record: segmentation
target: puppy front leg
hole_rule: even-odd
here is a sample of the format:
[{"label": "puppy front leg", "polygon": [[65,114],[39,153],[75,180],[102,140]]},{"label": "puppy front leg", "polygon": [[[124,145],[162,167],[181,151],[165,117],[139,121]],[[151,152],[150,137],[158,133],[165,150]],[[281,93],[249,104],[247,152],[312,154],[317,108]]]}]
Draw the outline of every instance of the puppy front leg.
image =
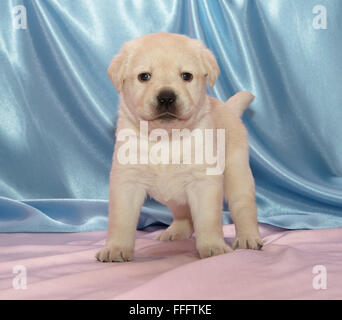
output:
[{"label": "puppy front leg", "polygon": [[214,183],[203,180],[203,181],[194,183],[188,186],[187,192],[196,238],[196,247],[201,258],[204,258],[229,252],[233,250],[226,244],[223,236],[222,223],[222,209],[223,195],[221,183]]},{"label": "puppy front leg", "polygon": [[139,214],[145,198],[146,192],[143,187],[131,182],[120,182],[111,178],[109,209],[108,232],[105,246],[96,255],[97,260],[104,262],[122,262],[131,260],[133,256],[136,230]]}]

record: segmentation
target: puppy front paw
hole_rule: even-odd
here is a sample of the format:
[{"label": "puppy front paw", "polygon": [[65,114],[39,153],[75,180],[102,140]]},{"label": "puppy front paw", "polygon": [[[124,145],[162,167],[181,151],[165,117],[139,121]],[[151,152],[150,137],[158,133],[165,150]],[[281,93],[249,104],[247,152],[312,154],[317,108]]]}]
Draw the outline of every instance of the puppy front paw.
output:
[{"label": "puppy front paw", "polygon": [[248,249],[259,250],[263,247],[263,243],[259,235],[260,234],[244,234],[242,235],[237,235],[233,242],[232,246],[234,250],[237,249]]},{"label": "puppy front paw", "polygon": [[133,248],[126,248],[115,245],[107,245],[104,247],[99,251],[97,253],[95,256],[98,261],[103,262],[126,262],[132,260],[133,256]]},{"label": "puppy front paw", "polygon": [[233,251],[231,247],[230,246],[226,244],[224,240],[217,240],[219,241],[202,244],[198,244],[196,245],[200,258],[207,258],[213,256],[224,254],[224,253],[228,253]]}]

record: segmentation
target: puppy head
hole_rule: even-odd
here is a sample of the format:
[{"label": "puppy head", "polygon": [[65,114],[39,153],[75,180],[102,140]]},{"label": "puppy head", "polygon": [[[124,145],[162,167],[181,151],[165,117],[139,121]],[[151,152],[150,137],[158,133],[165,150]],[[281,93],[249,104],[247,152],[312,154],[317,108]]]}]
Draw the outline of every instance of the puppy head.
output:
[{"label": "puppy head", "polygon": [[117,90],[123,98],[127,107],[137,120],[145,120],[160,124],[171,123],[175,126],[180,126],[192,118],[202,106],[206,93],[207,80],[212,88],[219,74],[219,69],[215,57],[200,41],[189,38],[183,35],[163,33],[156,33],[143,36],[124,44],[119,54],[114,57],[108,70],[108,75]]}]

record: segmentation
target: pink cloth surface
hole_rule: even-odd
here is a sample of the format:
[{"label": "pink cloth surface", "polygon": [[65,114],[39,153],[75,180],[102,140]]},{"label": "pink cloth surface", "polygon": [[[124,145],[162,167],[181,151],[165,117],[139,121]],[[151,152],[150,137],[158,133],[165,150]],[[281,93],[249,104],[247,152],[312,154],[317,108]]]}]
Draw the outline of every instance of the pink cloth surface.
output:
[{"label": "pink cloth surface", "polygon": [[[58,234],[0,234],[0,299],[181,299],[342,299],[342,229],[303,230],[291,231],[263,225],[259,225],[265,245],[262,251],[244,250],[237,250],[232,253],[200,260],[196,252],[194,239],[164,243],[154,239],[158,232],[137,232],[135,255],[134,261],[126,263],[101,263],[94,260],[94,255],[104,243],[106,231],[80,233]],[[17,265],[24,265],[27,271],[27,289],[13,289],[13,268]],[[327,289],[317,290],[313,288],[313,268],[317,265],[323,265],[327,272]],[[230,244],[234,237],[234,226],[228,225],[223,227],[226,240]]]}]

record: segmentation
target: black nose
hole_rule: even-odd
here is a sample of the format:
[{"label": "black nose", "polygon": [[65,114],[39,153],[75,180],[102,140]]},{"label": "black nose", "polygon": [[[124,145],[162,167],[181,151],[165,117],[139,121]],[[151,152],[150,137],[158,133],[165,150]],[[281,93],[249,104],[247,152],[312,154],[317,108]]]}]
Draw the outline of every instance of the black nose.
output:
[{"label": "black nose", "polygon": [[157,98],[159,106],[166,110],[170,109],[174,106],[176,99],[176,94],[171,90],[163,90],[158,94]]}]

